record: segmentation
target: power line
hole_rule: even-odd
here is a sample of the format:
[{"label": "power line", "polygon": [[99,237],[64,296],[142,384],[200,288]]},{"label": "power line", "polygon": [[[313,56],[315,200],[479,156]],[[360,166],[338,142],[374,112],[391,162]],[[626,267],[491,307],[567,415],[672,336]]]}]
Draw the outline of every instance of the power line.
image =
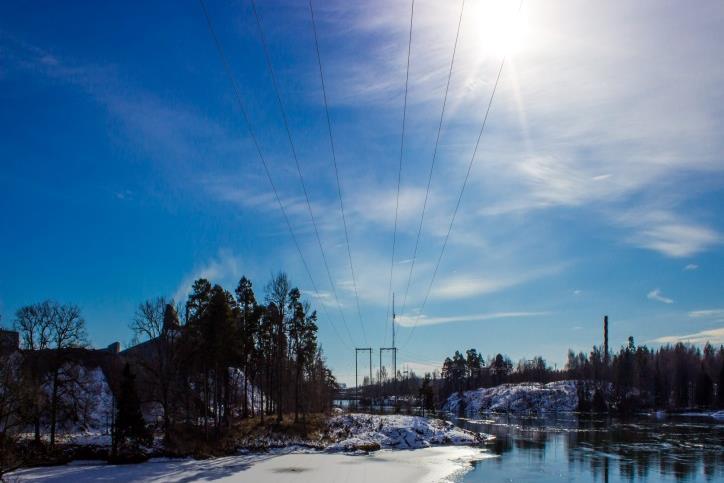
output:
[{"label": "power line", "polygon": [[[199,0],[202,9],[206,20],[207,26],[212,37],[214,45],[221,59],[224,69],[232,87],[238,106],[242,113],[249,135],[252,140],[262,165],[288,229],[293,241],[315,293],[320,294],[306,260],[301,249],[285,209],[272,178],[270,172],[268,165],[264,157],[259,143],[243,103],[237,82],[222,46],[214,28],[204,0]],[[340,335],[332,319],[329,315],[323,302],[321,306],[326,315],[335,334],[343,345],[349,347]],[[345,322],[345,327],[351,340],[351,335]]]},{"label": "power line", "polygon": [[362,327],[366,343],[366,335],[364,332],[364,326],[362,318],[357,287],[356,277],[354,268],[348,229],[344,207],[340,177],[336,157],[336,152],[333,138],[331,122],[329,111],[320,51],[312,1],[310,0],[309,4],[315,43],[315,47],[318,63],[323,97],[331,150],[333,164],[337,186],[338,195],[340,203],[340,209],[344,230],[348,257],[352,280],[357,310],[360,323]]},{"label": "power line", "polygon": [[459,37],[465,4],[465,0],[462,0],[461,4],[458,25],[447,80],[442,106],[430,168],[427,183],[426,191],[422,211],[412,258],[402,305],[402,313],[404,313],[415,264],[425,216],[430,190],[433,172],[437,154],[448,94]]},{"label": "power line", "polygon": [[[405,133],[407,104],[411,48],[415,0],[411,0],[411,7],[407,59],[404,94],[402,124],[400,143],[400,150],[398,167],[397,188],[395,211],[390,272],[388,294],[388,304],[387,313],[385,317],[385,323],[387,323],[390,308],[389,304],[392,291],[394,264],[396,245],[396,236],[398,221],[399,203],[401,180],[402,162],[403,158]],[[386,328],[384,332],[386,342]]]},{"label": "power line", "polygon": [[[417,315],[411,331],[405,343],[406,346],[412,337],[418,324],[419,319],[423,313],[425,307],[430,295],[435,279],[437,273],[446,248],[461,201],[476,157],[478,148],[489,116],[493,101],[507,56],[507,54],[503,56],[482,122],[481,126],[467,170],[450,222],[449,226],[442,245],[423,303]],[[518,14],[523,6],[523,0],[521,0],[519,5]]]},{"label": "power line", "polygon": [[[271,77],[273,87],[282,116],[283,122],[301,185],[304,195],[316,238],[322,257],[323,262],[334,297],[339,309],[340,315],[351,339],[352,339],[342,308],[338,298],[337,292],[322,243],[317,224],[301,169],[296,150],[293,140],[287,116],[281,97],[275,72],[273,67],[261,21],[256,8],[255,1],[251,0],[252,9],[259,32],[267,67]],[[365,342],[366,344],[366,336],[363,323],[360,316],[360,323]]]}]

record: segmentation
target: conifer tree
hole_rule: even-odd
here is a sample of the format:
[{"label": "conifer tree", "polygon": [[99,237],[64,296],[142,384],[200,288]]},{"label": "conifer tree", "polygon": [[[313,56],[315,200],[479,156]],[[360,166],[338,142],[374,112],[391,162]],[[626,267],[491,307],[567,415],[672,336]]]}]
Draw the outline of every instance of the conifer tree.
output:
[{"label": "conifer tree", "polygon": [[151,442],[151,434],[144,421],[136,386],[136,376],[131,372],[130,364],[126,363],[123,370],[117,402],[116,418],[113,437],[113,452],[115,457],[120,449],[121,454],[131,454],[139,452],[141,446],[148,446]]}]

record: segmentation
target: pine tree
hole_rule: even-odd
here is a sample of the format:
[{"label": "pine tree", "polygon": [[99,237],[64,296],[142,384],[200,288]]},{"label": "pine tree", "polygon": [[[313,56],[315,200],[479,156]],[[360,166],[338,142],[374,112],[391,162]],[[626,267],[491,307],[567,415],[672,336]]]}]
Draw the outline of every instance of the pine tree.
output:
[{"label": "pine tree", "polygon": [[115,457],[120,449],[121,454],[130,455],[138,454],[141,450],[140,446],[148,446],[151,442],[151,435],[144,421],[135,382],[135,376],[131,370],[130,365],[126,363],[123,370],[119,394],[117,400],[117,411],[113,439],[113,452]]},{"label": "pine tree", "polygon": [[706,370],[703,363],[702,363],[696,382],[696,390],[695,397],[697,406],[702,407],[707,407],[711,404],[713,392],[713,382]]},{"label": "pine tree", "polygon": [[248,399],[248,389],[250,380],[252,385],[252,391],[255,377],[253,368],[256,350],[255,340],[258,336],[259,326],[261,311],[257,304],[251,281],[244,276],[240,280],[236,290],[237,302],[239,309],[239,336],[241,340],[240,355],[242,369],[244,376],[244,381],[242,409],[242,413],[245,418],[249,416]]}]

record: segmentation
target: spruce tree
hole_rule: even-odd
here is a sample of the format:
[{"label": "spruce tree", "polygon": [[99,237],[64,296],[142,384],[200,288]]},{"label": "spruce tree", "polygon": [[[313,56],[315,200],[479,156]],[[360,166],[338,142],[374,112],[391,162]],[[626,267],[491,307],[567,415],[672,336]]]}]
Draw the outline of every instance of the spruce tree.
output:
[{"label": "spruce tree", "polygon": [[130,366],[127,362],[123,370],[119,394],[117,400],[117,410],[114,435],[114,453],[120,450],[121,454],[136,454],[141,451],[140,447],[150,445],[152,438],[143,418],[135,381],[135,376],[132,372]]},{"label": "spruce tree", "polygon": [[711,404],[713,392],[713,382],[707,372],[702,362],[696,382],[696,388],[695,397],[697,406],[702,407],[707,407]]}]

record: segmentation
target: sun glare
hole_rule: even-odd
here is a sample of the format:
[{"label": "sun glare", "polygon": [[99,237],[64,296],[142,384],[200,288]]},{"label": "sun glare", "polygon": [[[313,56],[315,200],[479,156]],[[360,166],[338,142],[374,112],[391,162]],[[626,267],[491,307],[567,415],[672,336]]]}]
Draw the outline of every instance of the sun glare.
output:
[{"label": "sun glare", "polygon": [[484,53],[500,57],[507,55],[513,55],[522,51],[526,47],[527,37],[525,9],[519,9],[519,2],[507,0],[486,0],[473,3],[470,14],[474,22],[473,31],[476,39],[475,43],[476,47],[481,49]]}]

